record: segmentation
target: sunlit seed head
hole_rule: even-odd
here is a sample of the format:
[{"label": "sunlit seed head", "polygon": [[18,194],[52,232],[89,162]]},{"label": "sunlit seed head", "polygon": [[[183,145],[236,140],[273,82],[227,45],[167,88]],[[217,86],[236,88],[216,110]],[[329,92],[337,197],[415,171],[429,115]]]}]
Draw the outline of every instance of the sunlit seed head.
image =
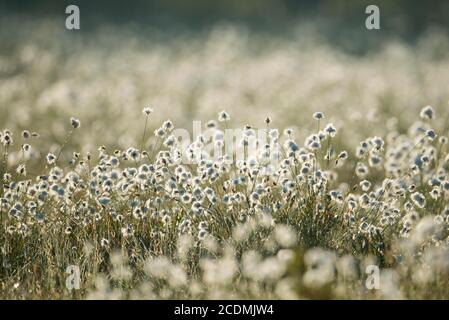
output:
[{"label": "sunlit seed head", "polygon": [[433,141],[436,137],[437,136],[434,130],[427,130],[426,133],[426,137],[431,141]]},{"label": "sunlit seed head", "polygon": [[224,111],[219,112],[218,115],[218,121],[223,122],[228,121],[230,120],[230,116],[227,112],[223,110]]},{"label": "sunlit seed head", "polygon": [[265,122],[268,126],[272,121],[272,118],[268,116],[268,117],[265,118]]},{"label": "sunlit seed head", "polygon": [[318,141],[322,141],[326,139],[328,136],[328,135],[324,130],[320,130],[317,135],[318,139]]},{"label": "sunlit seed head", "polygon": [[424,208],[426,204],[426,200],[424,195],[422,193],[416,192],[411,195],[411,199],[415,205],[419,208]]},{"label": "sunlit seed head", "polygon": [[3,130],[5,131],[1,134],[0,135],[0,139],[1,143],[5,146],[9,146],[13,144],[13,142],[12,133],[8,130]]},{"label": "sunlit seed head", "polygon": [[22,137],[23,139],[27,139],[30,138],[31,135],[29,131],[28,130],[24,130],[23,132],[22,130]]},{"label": "sunlit seed head", "polygon": [[406,212],[410,212],[413,208],[413,206],[411,202],[407,201],[404,204],[404,209]]},{"label": "sunlit seed head", "polygon": [[166,133],[166,132],[163,128],[159,128],[154,131],[154,135],[159,138],[161,138],[165,137]]},{"label": "sunlit seed head", "polygon": [[307,146],[310,150],[315,151],[321,148],[321,146],[320,142],[316,141],[311,141]]},{"label": "sunlit seed head", "polygon": [[47,162],[50,166],[51,165],[55,164],[56,158],[57,157],[53,154],[52,153],[48,153],[46,157]]},{"label": "sunlit seed head", "polygon": [[356,164],[356,175],[360,178],[364,178],[368,175],[369,171],[367,166],[364,164],[360,162]]},{"label": "sunlit seed head", "polygon": [[80,128],[81,125],[80,120],[73,117],[70,118],[71,125],[73,129],[77,129]]},{"label": "sunlit seed head", "polygon": [[290,128],[287,128],[283,131],[284,135],[285,135],[289,137],[292,137],[290,136],[294,135],[294,130]]},{"label": "sunlit seed head", "polygon": [[427,120],[430,120],[434,118],[434,109],[430,106],[425,106],[420,112],[420,117]]},{"label": "sunlit seed head", "polygon": [[198,226],[199,229],[203,229],[207,230],[208,224],[206,221],[201,221]]},{"label": "sunlit seed head", "polygon": [[144,107],[142,112],[144,112],[142,113],[146,116],[149,116],[152,112],[153,114],[153,108],[149,107]]},{"label": "sunlit seed head", "polygon": [[174,129],[174,126],[172,121],[170,120],[166,120],[162,125],[163,130],[167,132],[169,132]]},{"label": "sunlit seed head", "polygon": [[214,120],[210,120],[206,123],[205,127],[210,129],[218,127],[217,126],[217,122]]},{"label": "sunlit seed head", "polygon": [[369,165],[372,167],[380,167],[383,161],[381,157],[375,154],[372,154],[369,158]]},{"label": "sunlit seed head", "polygon": [[313,119],[317,120],[324,119],[324,113],[320,112],[316,112],[314,113],[313,114]]},{"label": "sunlit seed head", "polygon": [[3,181],[6,182],[10,182],[12,178],[12,175],[9,173],[5,173],[3,176]]},{"label": "sunlit seed head", "polygon": [[198,239],[200,240],[204,240],[206,238],[207,232],[205,229],[200,229],[198,233]]},{"label": "sunlit seed head", "polygon": [[363,191],[365,191],[365,192],[369,190],[371,186],[371,182],[367,180],[364,180],[360,182],[360,185]]},{"label": "sunlit seed head", "polygon": [[348,158],[348,153],[347,151],[343,151],[339,153],[338,158],[342,160],[344,160]]},{"label": "sunlit seed head", "polygon": [[331,137],[335,137],[336,133],[337,133],[337,129],[335,127],[332,123],[328,124],[324,129],[325,134]]},{"label": "sunlit seed head", "polygon": [[369,229],[370,225],[366,222],[362,222],[359,226],[359,230],[361,233],[365,233],[369,232]]},{"label": "sunlit seed head", "polygon": [[356,153],[356,157],[360,159],[361,159],[365,156],[367,152],[366,149],[359,146],[358,148],[357,146]]},{"label": "sunlit seed head", "polygon": [[432,199],[436,200],[440,197],[441,193],[440,189],[438,188],[434,188],[429,192],[431,193],[429,193]]},{"label": "sunlit seed head", "polygon": [[26,166],[25,164],[21,164],[16,168],[16,172],[20,175],[25,176],[27,175]]},{"label": "sunlit seed head", "polygon": [[100,241],[100,245],[104,248],[108,248],[109,246],[109,240],[108,240],[104,238],[103,237]]},{"label": "sunlit seed head", "polygon": [[191,202],[191,198],[189,194],[185,193],[187,194],[182,195],[181,199],[183,203],[186,203],[187,204]]},{"label": "sunlit seed head", "polygon": [[373,149],[378,151],[383,149],[384,144],[384,140],[380,137],[379,137],[376,136],[369,140],[370,143],[373,147]]},{"label": "sunlit seed head", "polygon": [[122,228],[121,229],[122,235],[125,237],[129,237],[133,236],[134,232],[134,226],[132,224],[128,224],[128,225]]},{"label": "sunlit seed head", "polygon": [[138,150],[134,148],[128,148],[126,152],[127,156],[131,159],[135,161],[138,161],[140,158],[140,154],[139,150]]}]

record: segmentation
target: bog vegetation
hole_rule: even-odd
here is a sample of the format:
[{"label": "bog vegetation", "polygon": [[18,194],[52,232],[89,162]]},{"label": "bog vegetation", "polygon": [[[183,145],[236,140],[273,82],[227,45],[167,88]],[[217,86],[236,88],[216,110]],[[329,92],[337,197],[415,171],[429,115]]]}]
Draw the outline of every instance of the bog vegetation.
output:
[{"label": "bog vegetation", "polygon": [[[347,299],[406,299],[449,298],[449,174],[447,92],[449,58],[445,52],[449,42],[444,36],[425,36],[413,49],[395,41],[367,57],[355,57],[338,51],[309,36],[299,37],[297,42],[248,34],[232,28],[219,28],[204,37],[147,43],[123,31],[113,34],[106,30],[89,36],[67,40],[65,35],[44,24],[30,33],[11,38],[1,27],[0,74],[1,179],[0,190],[0,298],[148,299],[202,298]],[[221,133],[227,128],[243,128],[242,144],[248,143],[256,127],[266,131],[269,141],[260,153],[243,161],[228,161],[228,157],[197,159],[208,142],[225,148]],[[175,127],[190,128],[192,120],[201,120],[216,133],[211,141],[200,135],[189,147],[191,164],[175,160],[182,147],[172,135]],[[80,290],[69,290],[66,269],[75,265],[80,271]],[[374,265],[380,268],[378,289],[373,288],[369,272]],[[274,157],[280,162],[274,171],[269,165]]]}]

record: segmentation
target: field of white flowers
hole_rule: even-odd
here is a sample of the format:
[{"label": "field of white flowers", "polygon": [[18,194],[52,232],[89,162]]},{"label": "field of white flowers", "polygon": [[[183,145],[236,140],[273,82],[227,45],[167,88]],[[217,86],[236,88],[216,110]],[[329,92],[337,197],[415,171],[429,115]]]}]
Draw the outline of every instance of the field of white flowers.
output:
[{"label": "field of white flowers", "polygon": [[[12,21],[3,21],[9,28],[0,27],[0,226],[0,298],[7,299],[231,299],[449,299],[449,106],[449,39],[437,33],[425,35],[412,45],[392,40],[360,57],[330,46],[312,30],[299,29],[288,37],[260,34],[229,26],[218,26],[208,34],[193,35],[185,33],[174,38],[155,33],[138,36],[134,29],[99,30],[89,34],[70,34],[51,23],[23,25],[11,34]],[[265,130],[269,140],[260,153],[243,161],[229,161],[228,157],[195,159],[187,163],[176,159],[182,147],[173,135],[177,127],[192,131],[193,120],[214,131],[210,142],[201,134],[188,147],[192,159],[209,143],[225,148],[224,129],[243,129],[243,146],[257,130]],[[271,173],[266,169],[274,156],[280,163]],[[67,270],[79,270],[79,290],[73,277]]]}]

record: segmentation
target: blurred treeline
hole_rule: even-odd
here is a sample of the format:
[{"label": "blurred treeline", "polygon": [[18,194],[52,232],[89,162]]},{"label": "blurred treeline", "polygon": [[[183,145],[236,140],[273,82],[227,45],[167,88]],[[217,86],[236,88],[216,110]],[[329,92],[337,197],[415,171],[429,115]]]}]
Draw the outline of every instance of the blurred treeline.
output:
[{"label": "blurred treeline", "polygon": [[283,26],[301,19],[311,19],[328,20],[329,22],[356,27],[365,19],[364,8],[370,4],[378,5],[381,9],[383,27],[388,31],[399,32],[404,35],[413,35],[421,32],[431,25],[449,29],[449,0],[434,0],[430,1],[416,0],[301,0],[134,0],[130,1],[114,0],[0,0],[0,10],[2,14],[18,13],[32,15],[36,17],[51,15],[60,15],[68,4],[78,4],[82,9],[83,19],[92,23],[96,22],[123,23],[130,22],[154,24],[177,23],[189,27],[199,27],[219,21],[233,21],[261,28]]},{"label": "blurred treeline", "polygon": [[[104,25],[120,26],[125,25],[133,25],[143,32],[147,28],[156,28],[169,32],[206,30],[217,23],[232,23],[244,26],[254,31],[271,32],[279,34],[289,34],[298,24],[310,24],[328,39],[330,43],[352,49],[356,51],[360,48],[364,51],[391,37],[399,38],[408,42],[413,42],[430,29],[445,32],[449,31],[449,0],[424,1],[420,0],[248,0],[135,0],[131,1],[113,0],[0,0],[0,18],[14,16],[24,20],[52,17],[58,19],[65,19],[65,7],[70,4],[77,4],[81,9],[82,33]],[[379,6],[381,13],[381,31],[367,32],[365,25],[366,14],[364,9],[371,4]]]}]

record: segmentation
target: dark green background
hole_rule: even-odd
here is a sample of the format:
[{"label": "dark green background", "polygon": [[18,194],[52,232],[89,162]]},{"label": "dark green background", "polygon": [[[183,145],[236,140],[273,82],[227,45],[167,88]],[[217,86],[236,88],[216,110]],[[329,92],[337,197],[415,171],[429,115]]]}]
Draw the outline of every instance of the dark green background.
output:
[{"label": "dark green background", "polygon": [[[23,19],[41,19],[52,17],[59,19],[65,19],[65,7],[70,4],[76,4],[80,7],[82,32],[88,32],[100,26],[109,25],[117,26],[132,25],[144,34],[146,29],[159,29],[171,34],[182,32],[195,32],[207,30],[218,23],[231,23],[244,26],[253,31],[268,32],[287,36],[300,23],[312,22],[316,29],[326,37],[330,43],[356,51],[364,51],[377,45],[386,39],[397,38],[412,43],[424,33],[435,30],[447,32],[449,28],[449,0],[433,0],[429,1],[417,0],[306,0],[301,1],[293,0],[138,0],[131,1],[107,0],[19,0],[0,0],[0,18],[14,16]],[[365,7],[370,4],[379,5],[381,12],[381,30],[368,33],[365,27]]]},{"label": "dark green background", "polygon": [[107,0],[75,0],[71,1],[59,0],[0,0],[0,9],[2,14],[22,13],[38,17],[61,14],[67,4],[77,4],[82,8],[83,18],[91,25],[98,23],[125,23],[132,22],[162,26],[169,24],[177,23],[186,27],[200,28],[219,21],[230,21],[247,24],[252,27],[269,28],[278,28],[301,19],[323,19],[336,24],[357,27],[364,18],[364,8],[371,3],[377,5],[381,8],[383,28],[405,35],[412,35],[421,32],[431,25],[442,27],[447,29],[449,25],[449,1],[445,0],[374,0],[369,1],[357,0],[214,0],[138,0],[131,1]]}]

